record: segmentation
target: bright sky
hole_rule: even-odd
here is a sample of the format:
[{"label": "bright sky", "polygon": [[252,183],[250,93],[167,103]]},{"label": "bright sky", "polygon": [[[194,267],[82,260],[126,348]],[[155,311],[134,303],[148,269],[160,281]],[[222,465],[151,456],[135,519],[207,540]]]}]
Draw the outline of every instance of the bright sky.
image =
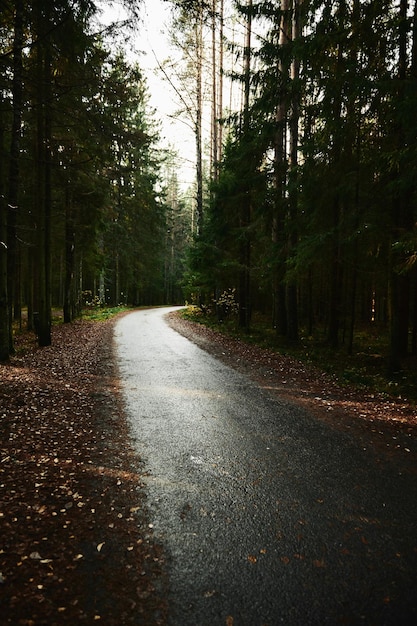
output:
[{"label": "bright sky", "polygon": [[[126,48],[129,57],[138,62],[146,77],[150,96],[150,105],[155,111],[155,119],[161,123],[161,144],[164,149],[172,145],[179,153],[179,176],[181,187],[185,189],[194,182],[195,174],[194,160],[195,154],[195,141],[191,131],[184,122],[175,117],[175,111],[179,108],[173,91],[158,69],[158,63],[161,63],[172,54],[168,42],[169,38],[167,33],[170,20],[170,8],[169,3],[162,0],[143,0],[141,7],[141,21],[136,30],[136,34],[131,34],[126,41]],[[113,3],[103,0],[102,5],[105,11],[103,21],[110,22],[122,19],[126,14],[121,8],[121,3]]]},{"label": "bright sky", "polygon": [[185,187],[193,182],[195,175],[194,163],[195,149],[195,141],[191,131],[183,121],[174,116],[179,106],[174,93],[172,89],[164,78],[158,66],[173,53],[168,44],[169,37],[167,32],[170,21],[170,13],[168,3],[161,0],[144,0],[143,5],[144,22],[139,27],[138,45],[146,54],[139,59],[140,66],[146,75],[151,99],[151,104],[157,112],[156,116],[162,123],[162,142],[165,148],[168,144],[173,144],[178,151],[181,161],[182,182]]},{"label": "bright sky", "polygon": [[[161,123],[161,148],[173,147],[178,152],[178,175],[181,189],[185,190],[195,181],[195,137],[186,119],[175,115],[180,106],[177,95],[158,67],[169,57],[175,57],[176,52],[169,44],[169,29],[171,21],[171,3],[163,0],[142,0],[140,8],[140,22],[133,33],[125,34],[121,42],[127,51],[128,57],[136,61],[146,77],[150,96],[150,105],[155,111],[155,119]],[[122,0],[100,0],[104,10],[103,21],[108,24],[126,18]],[[231,15],[231,3],[226,1],[225,10],[228,17],[225,21],[225,33],[230,41],[234,40],[243,44],[244,38],[244,25],[235,22]],[[230,83],[227,90],[227,99],[224,103],[225,107],[239,109],[241,95],[239,87],[231,88]],[[211,109],[207,106],[203,112],[203,127],[210,128]],[[229,59],[229,65],[234,62]]]}]

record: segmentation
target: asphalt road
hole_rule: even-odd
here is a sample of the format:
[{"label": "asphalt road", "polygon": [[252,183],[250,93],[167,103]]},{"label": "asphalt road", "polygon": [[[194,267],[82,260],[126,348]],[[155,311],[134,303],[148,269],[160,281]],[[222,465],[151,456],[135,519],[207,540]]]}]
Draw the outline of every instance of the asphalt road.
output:
[{"label": "asphalt road", "polygon": [[119,368],[131,431],[147,471],[146,488],[154,537],[163,544],[168,560],[170,619],[171,626],[235,626],[339,624],[405,625],[417,623],[417,510],[415,473],[400,471],[394,464],[379,462],[371,447],[366,449],[351,435],[330,429],[301,409],[275,399],[171,329],[163,319],[169,308],[138,311],[119,319],[115,334]]}]

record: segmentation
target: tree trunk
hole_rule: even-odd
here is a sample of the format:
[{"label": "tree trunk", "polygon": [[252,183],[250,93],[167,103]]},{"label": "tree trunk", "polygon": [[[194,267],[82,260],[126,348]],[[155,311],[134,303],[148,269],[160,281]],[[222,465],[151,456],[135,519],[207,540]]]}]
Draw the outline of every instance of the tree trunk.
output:
[{"label": "tree trunk", "polygon": [[64,288],[64,296],[63,307],[64,323],[70,323],[74,317],[74,286],[75,264],[75,232],[73,212],[72,201],[72,193],[70,187],[71,183],[69,179],[67,182],[66,199],[65,224],[65,265]]},{"label": "tree trunk", "polygon": [[[339,344],[339,334],[341,319],[342,304],[343,272],[341,236],[340,230],[343,211],[339,188],[340,186],[342,149],[343,139],[339,131],[334,130],[334,143],[332,151],[332,163],[336,176],[333,182],[333,197],[331,209],[332,215],[333,241],[331,254],[329,310],[328,343],[333,348],[337,348]],[[344,52],[341,42],[338,46],[336,65],[336,84],[341,88],[343,72],[343,56]],[[340,119],[342,112],[342,103],[340,90],[333,98],[332,115],[333,120]],[[346,14],[346,1],[339,3],[339,23],[341,32],[345,26]]]},{"label": "tree trunk", "polygon": [[333,215],[334,241],[332,247],[332,256],[330,272],[329,316],[328,337],[329,345],[333,348],[339,347],[339,336],[342,299],[343,269],[341,255],[340,235],[339,230],[341,218],[341,210],[340,199],[336,191],[336,196],[333,202]]},{"label": "tree trunk", "polygon": [[[297,224],[298,202],[298,160],[299,138],[300,98],[301,97],[299,84],[300,72],[300,63],[294,52],[291,67],[291,118],[289,122],[289,186],[288,193],[289,219],[290,231],[288,237],[288,257],[294,253],[298,242]],[[297,341],[299,336],[298,323],[298,298],[296,281],[292,278],[287,285],[287,336],[292,341]],[[293,43],[301,36],[301,8],[302,0],[293,0],[292,27],[292,41]]]},{"label": "tree trunk", "polygon": [[10,351],[13,351],[12,323],[13,319],[13,306],[21,295],[17,289],[18,261],[17,236],[16,232],[19,197],[19,169],[23,98],[23,63],[22,59],[23,41],[23,0],[16,0],[15,5],[13,59],[13,80],[12,84],[13,106],[10,152],[8,198],[7,202],[8,214],[7,224],[8,228],[7,244],[8,248],[8,289]]},{"label": "tree trunk", "polygon": [[195,129],[196,151],[196,175],[197,193],[196,191],[197,236],[201,234],[203,226],[203,175],[202,120],[203,95],[202,91],[203,53],[203,10],[200,3],[198,13],[196,17],[195,34],[196,56],[197,63],[196,88],[196,118]]},{"label": "tree trunk", "polygon": [[[0,114],[0,362],[9,359],[10,351],[9,320],[9,312],[7,290],[7,211],[4,193],[3,179],[4,145],[4,127],[3,118]],[[3,103],[1,91],[0,92],[0,111],[3,107]]]},{"label": "tree trunk", "polygon": [[[249,229],[251,221],[251,193],[248,184],[243,181],[242,206],[240,212],[240,222],[241,240],[239,254],[240,267],[239,278],[239,327],[247,331],[250,329],[251,317],[251,287],[250,283],[251,263],[251,245]],[[248,13],[246,29],[246,37],[244,61],[244,76],[245,80],[244,91],[243,128],[242,136],[244,141],[248,139],[249,131],[250,79],[251,51],[252,19],[252,0],[248,0],[247,5],[248,9]]]},{"label": "tree trunk", "polygon": [[[282,336],[287,336],[288,330],[288,322],[286,288],[284,283],[286,247],[284,228],[286,205],[285,195],[287,174],[287,160],[286,139],[288,99],[287,89],[289,66],[287,62],[279,60],[277,70],[280,83],[279,101],[277,104],[275,116],[276,127],[274,153],[274,172],[275,204],[272,219],[272,242],[274,247],[275,259],[272,275],[273,307],[273,316],[272,323],[278,334]],[[280,18],[278,47],[288,46],[291,35],[291,26],[289,18],[289,0],[282,0]]]},{"label": "tree trunk", "polygon": [[50,54],[48,50],[48,43],[45,39],[45,35],[48,31],[48,17],[43,18],[41,8],[37,4],[35,17],[36,21],[37,48],[36,66],[37,72],[36,93],[37,97],[36,108],[36,191],[37,213],[37,263],[38,269],[37,276],[38,280],[37,289],[37,322],[35,328],[37,332],[39,346],[47,346],[51,344],[50,290],[50,240],[51,187],[50,162],[51,121],[50,117],[51,95],[51,79]]},{"label": "tree trunk", "polygon": [[[389,263],[389,330],[388,373],[394,373],[400,370],[402,359],[408,353],[408,338],[410,311],[409,307],[410,297],[410,283],[408,274],[400,274],[399,270],[404,264],[403,255],[394,248],[394,243],[401,239],[404,233],[409,232],[413,226],[413,216],[407,191],[399,186],[399,190],[392,202],[392,216]],[[396,95],[396,122],[393,129],[393,138],[396,143],[399,154],[403,153],[406,146],[408,129],[403,127],[407,122],[400,117],[398,110],[407,94],[407,76],[408,56],[407,51],[408,27],[408,0],[400,0],[398,30],[398,89]],[[413,46],[411,56],[411,77],[415,79],[415,47],[416,27],[414,23],[413,28]],[[393,172],[393,179],[401,176],[402,171]]]},{"label": "tree trunk", "polygon": [[223,85],[224,63],[224,41],[223,43],[224,35],[224,0],[220,0],[220,24],[219,45],[220,49],[219,54],[219,76],[218,99],[218,117],[219,121],[218,126],[218,161],[220,162],[222,155],[223,133],[223,125],[222,121],[223,115]]},{"label": "tree trunk", "polygon": [[217,22],[216,18],[217,0],[212,0],[212,22],[211,26],[212,32],[212,117],[211,140],[211,175],[213,180],[216,181],[218,172],[218,112],[217,108],[218,90],[217,63],[217,43],[216,32]]}]

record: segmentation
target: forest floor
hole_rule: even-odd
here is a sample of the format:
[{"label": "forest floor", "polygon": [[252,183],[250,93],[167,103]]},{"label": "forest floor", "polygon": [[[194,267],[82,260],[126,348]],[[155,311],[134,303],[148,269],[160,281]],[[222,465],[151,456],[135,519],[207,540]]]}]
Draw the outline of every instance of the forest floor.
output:
[{"label": "forest floor", "polygon": [[[7,364],[0,364],[0,607],[1,623],[26,626],[99,623],[107,626],[132,624],[149,626],[166,624],[168,611],[166,600],[168,585],[163,548],[154,541],[148,519],[141,461],[134,452],[123,408],[113,353],[113,319],[105,322],[80,321],[69,325],[54,325],[52,346],[38,349],[33,334],[25,333],[16,337],[16,353]],[[174,313],[168,320],[176,330],[233,367],[243,371],[271,393],[306,407],[314,419],[324,420],[333,428],[348,429],[365,446],[372,446],[376,453],[412,472],[416,471],[417,410],[415,406],[399,399],[376,395],[341,385],[331,376],[288,357],[229,338],[199,324],[184,320]]]},{"label": "forest floor", "polygon": [[314,366],[306,364],[295,358],[221,333],[202,324],[183,319],[176,313],[170,316],[171,326],[228,365],[248,375],[262,387],[278,397],[303,406],[317,419],[324,420],[330,427],[347,430],[363,441],[363,445],[371,445],[384,456],[391,457],[407,466],[417,466],[413,452],[417,454],[417,403],[392,395],[370,391],[363,387],[341,383],[338,378]]},{"label": "forest floor", "polygon": [[16,354],[9,363],[0,365],[0,623],[26,626],[98,623],[113,626],[132,624],[154,625],[166,623],[162,548],[152,540],[152,530],[148,526],[140,460],[135,456],[123,412],[112,349],[113,321],[77,323],[52,326],[52,346],[38,349],[34,334],[17,335]]}]

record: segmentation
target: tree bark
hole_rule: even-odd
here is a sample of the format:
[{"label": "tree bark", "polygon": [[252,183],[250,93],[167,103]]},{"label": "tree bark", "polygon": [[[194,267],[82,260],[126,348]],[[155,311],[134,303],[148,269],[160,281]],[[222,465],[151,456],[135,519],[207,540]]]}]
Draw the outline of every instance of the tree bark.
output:
[{"label": "tree bark", "polygon": [[[248,332],[250,328],[251,318],[251,283],[250,279],[251,269],[251,243],[249,229],[251,221],[251,192],[247,181],[242,181],[243,189],[242,200],[242,204],[240,212],[240,224],[241,238],[239,254],[240,267],[239,278],[239,327]],[[251,51],[252,19],[252,8],[253,4],[252,0],[248,0],[247,5],[248,11],[246,29],[246,38],[244,54],[244,97],[243,120],[243,131],[242,136],[244,143],[249,136],[249,123]],[[245,150],[243,155],[247,155]]]},{"label": "tree bark", "polygon": [[65,265],[64,288],[64,296],[63,309],[64,323],[70,323],[74,318],[74,286],[75,264],[75,230],[72,201],[71,183],[68,179],[67,184],[65,206]]},{"label": "tree bark", "polygon": [[[290,231],[288,237],[288,257],[292,255],[298,243],[297,223],[298,203],[298,161],[299,139],[300,97],[300,88],[299,84],[300,74],[300,62],[294,52],[291,67],[291,117],[289,123],[289,188],[288,192],[289,198],[289,219]],[[287,337],[292,341],[297,341],[299,336],[298,323],[298,298],[296,281],[293,279],[288,282],[287,289]],[[301,8],[302,0],[293,0],[292,17],[292,41],[293,43],[301,36]]]},{"label": "tree bark", "polygon": [[18,288],[18,256],[17,235],[16,231],[19,199],[19,169],[23,98],[23,62],[22,58],[23,42],[23,0],[16,0],[15,5],[13,55],[13,75],[12,88],[13,106],[11,136],[9,168],[9,181],[7,199],[8,217],[7,221],[8,235],[7,239],[8,253],[8,265],[7,269],[8,277],[8,295],[9,315],[10,351],[13,352],[12,324],[13,320],[13,305],[17,303],[20,296]]},{"label": "tree bark", "polygon": [[195,32],[195,38],[197,65],[196,86],[196,119],[195,128],[196,150],[196,177],[197,191],[196,195],[197,231],[197,236],[201,234],[203,227],[203,169],[202,126],[202,112],[203,102],[202,83],[203,61],[203,9],[200,1],[196,17]]},{"label": "tree bark", "polygon": [[[394,243],[401,239],[402,235],[411,230],[413,223],[413,217],[409,207],[409,201],[407,190],[401,189],[392,201],[391,235],[389,243],[390,247],[389,256],[389,339],[388,370],[389,374],[398,372],[402,366],[402,358],[407,355],[408,349],[410,286],[409,275],[399,272],[405,261],[402,254],[395,249]],[[408,0],[400,0],[399,8],[398,37],[398,89],[395,95],[397,111],[393,131],[393,139],[400,154],[404,151],[407,143],[407,135],[408,129],[404,127],[404,121],[397,110],[407,94],[408,55],[407,51],[408,25],[407,15],[408,11]],[[411,75],[415,70],[414,64],[415,46],[415,26],[413,26],[413,42]],[[393,180],[401,175],[401,171],[393,172]]]},{"label": "tree bark", "polygon": [[217,181],[218,165],[218,113],[217,109],[218,91],[217,64],[217,40],[216,33],[217,21],[216,16],[217,0],[212,0],[212,22],[211,26],[212,34],[212,117],[211,140],[211,175],[213,180]]},{"label": "tree bark", "polygon": [[[9,318],[9,313],[7,289],[7,211],[5,198],[3,181],[4,145],[4,127],[3,118],[0,114],[0,361],[4,361],[8,360],[10,353]],[[0,109],[3,109],[3,101],[1,91],[0,92]]]},{"label": "tree bark", "polygon": [[[273,308],[273,315],[272,324],[280,336],[287,336],[288,324],[286,287],[284,283],[284,269],[287,243],[285,239],[284,226],[286,206],[285,196],[287,173],[287,148],[286,150],[288,99],[287,89],[289,66],[282,58],[278,60],[277,71],[277,80],[280,81],[279,100],[277,104],[275,116],[276,128],[274,146],[274,179],[275,195],[274,210],[272,218],[272,242],[274,247],[275,259],[272,274]],[[281,48],[288,45],[291,35],[291,24],[289,18],[289,0],[282,0],[280,17],[278,46]]]},{"label": "tree bark", "polygon": [[39,346],[47,346],[51,344],[51,316],[50,293],[50,229],[51,195],[50,155],[51,127],[50,109],[51,103],[51,67],[50,54],[45,36],[49,29],[48,10],[44,18],[40,5],[36,5],[35,13],[37,42],[36,47],[36,67],[37,75],[36,94],[37,98],[36,107],[36,192],[37,214],[37,262],[38,270],[37,274],[38,282],[36,291],[37,295],[37,319],[36,328]]},{"label": "tree bark", "polygon": [[[340,230],[343,211],[342,203],[339,190],[341,173],[341,158],[343,150],[343,139],[339,131],[334,130],[334,143],[332,151],[332,161],[337,178],[333,182],[333,196],[331,209],[332,217],[333,241],[331,255],[329,309],[328,344],[335,349],[339,346],[339,334],[341,321],[342,301],[343,271],[341,234]],[[344,52],[342,43],[338,43],[335,73],[337,89],[333,97],[332,110],[332,117],[334,121],[340,119],[342,112],[341,88],[343,72],[343,56]],[[345,26],[346,16],[346,1],[339,2],[339,28],[341,32]]]}]

